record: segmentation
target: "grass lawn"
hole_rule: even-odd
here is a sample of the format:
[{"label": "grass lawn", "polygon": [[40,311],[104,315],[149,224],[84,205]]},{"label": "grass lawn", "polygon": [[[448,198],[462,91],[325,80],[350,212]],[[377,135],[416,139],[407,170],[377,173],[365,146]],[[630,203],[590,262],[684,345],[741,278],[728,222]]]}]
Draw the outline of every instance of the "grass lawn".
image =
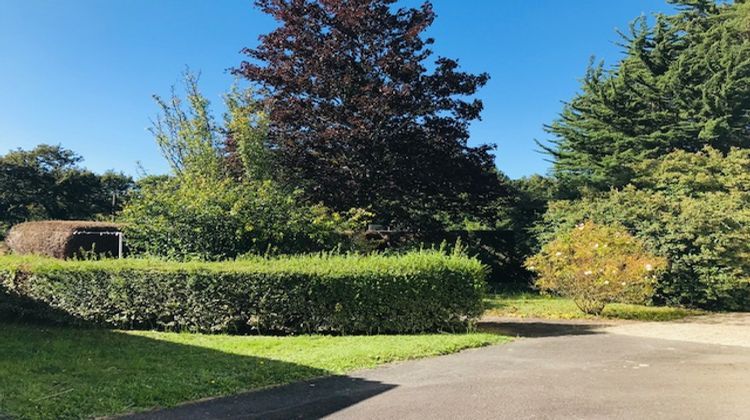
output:
[{"label": "grass lawn", "polygon": [[175,405],[190,400],[231,394],[247,390],[366,368],[393,361],[450,353],[463,349],[503,342],[509,338],[490,334],[448,334],[393,336],[325,336],[259,337],[77,329],[0,323],[0,415],[24,418],[76,418],[107,415]]},{"label": "grass lawn", "polygon": [[[543,296],[532,293],[521,293],[519,294],[499,294],[490,296],[486,301],[487,308],[486,315],[491,316],[526,317],[557,319],[596,319],[593,315],[588,315],[579,310],[572,300],[566,298]],[[704,314],[703,311],[672,307],[661,307],[624,304],[609,304],[605,308],[602,318],[650,321],[668,321],[683,318],[687,316]]]}]

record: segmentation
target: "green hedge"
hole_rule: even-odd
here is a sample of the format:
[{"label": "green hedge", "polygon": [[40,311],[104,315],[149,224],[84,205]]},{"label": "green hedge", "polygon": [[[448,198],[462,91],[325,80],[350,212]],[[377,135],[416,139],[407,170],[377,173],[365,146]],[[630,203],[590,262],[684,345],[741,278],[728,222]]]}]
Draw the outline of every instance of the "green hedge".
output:
[{"label": "green hedge", "polygon": [[485,267],[475,259],[457,255],[447,255],[434,251],[420,251],[398,256],[305,256],[225,262],[191,262],[183,263],[136,259],[93,261],[64,261],[32,257],[0,256],[0,310],[18,316],[25,316],[63,323],[90,324],[129,329],[157,329],[198,332],[252,332],[313,333],[317,332],[358,333],[406,333],[463,329],[481,315],[486,273]]}]

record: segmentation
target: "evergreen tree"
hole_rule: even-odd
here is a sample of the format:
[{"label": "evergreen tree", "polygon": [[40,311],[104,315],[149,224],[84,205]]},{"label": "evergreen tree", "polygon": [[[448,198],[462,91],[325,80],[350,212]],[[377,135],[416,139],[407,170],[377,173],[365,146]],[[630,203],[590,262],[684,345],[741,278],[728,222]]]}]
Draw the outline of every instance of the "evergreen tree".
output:
[{"label": "evergreen tree", "polygon": [[441,57],[436,60],[432,73],[426,67],[433,39],[421,37],[436,17],[429,1],[417,9],[405,8],[393,9],[394,0],[257,0],[257,5],[281,24],[277,29],[261,37],[259,47],[244,50],[251,59],[234,71],[267,89],[269,116],[268,135],[284,177],[290,183],[303,186],[308,196],[337,210],[359,207],[373,209],[383,222],[402,227],[423,228],[444,225],[447,219],[479,218],[491,215],[491,203],[502,193],[489,146],[471,147],[467,145],[469,123],[479,118],[483,102],[470,98],[489,79],[487,74],[475,75],[459,71],[457,61]]},{"label": "evergreen tree", "polygon": [[671,16],[657,15],[653,27],[647,26],[644,16],[632,23],[630,33],[624,36],[625,56],[611,71],[600,65],[591,65],[583,80],[580,94],[565,106],[559,118],[547,128],[555,137],[552,146],[545,149],[555,158],[554,171],[565,187],[574,192],[583,188],[601,190],[627,185],[635,175],[633,165],[646,159],[655,158],[675,150],[698,151],[708,145],[726,153],[732,147],[750,147],[750,27],[750,3],[718,4],[708,0],[682,0],[678,2],[679,12]]}]

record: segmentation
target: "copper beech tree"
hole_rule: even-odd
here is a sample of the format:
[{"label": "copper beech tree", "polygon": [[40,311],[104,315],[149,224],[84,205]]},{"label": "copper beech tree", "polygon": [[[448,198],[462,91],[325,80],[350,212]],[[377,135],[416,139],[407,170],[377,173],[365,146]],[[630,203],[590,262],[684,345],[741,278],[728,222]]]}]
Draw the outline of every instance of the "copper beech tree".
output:
[{"label": "copper beech tree", "polygon": [[422,36],[436,16],[428,1],[419,8],[396,8],[393,0],[257,0],[256,5],[279,22],[278,28],[261,37],[258,47],[243,49],[249,59],[233,71],[267,90],[266,104],[269,113],[268,144],[276,154],[282,177],[304,189],[310,198],[338,210],[360,207],[372,209],[383,222],[407,228],[435,227],[468,218],[478,220],[489,215],[490,204],[505,192],[496,171],[490,146],[469,147],[469,122],[479,119],[483,104],[472,96],[489,80],[486,73],[475,75],[460,71],[456,60],[440,57],[430,64],[432,39]]}]

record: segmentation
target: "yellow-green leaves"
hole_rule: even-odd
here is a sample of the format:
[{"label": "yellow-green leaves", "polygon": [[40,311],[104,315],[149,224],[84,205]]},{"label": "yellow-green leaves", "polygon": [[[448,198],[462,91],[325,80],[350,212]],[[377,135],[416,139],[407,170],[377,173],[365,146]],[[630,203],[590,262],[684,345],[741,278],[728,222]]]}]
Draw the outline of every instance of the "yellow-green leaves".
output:
[{"label": "yellow-green leaves", "polygon": [[607,303],[613,302],[632,303],[642,302],[651,296],[653,284],[658,274],[666,265],[666,260],[652,255],[646,251],[642,243],[622,228],[597,225],[588,221],[561,234],[552,241],[546,244],[538,254],[528,259],[526,263],[528,268],[538,274],[536,285],[542,290],[560,294],[573,299],[580,309],[587,313],[599,314]]}]

